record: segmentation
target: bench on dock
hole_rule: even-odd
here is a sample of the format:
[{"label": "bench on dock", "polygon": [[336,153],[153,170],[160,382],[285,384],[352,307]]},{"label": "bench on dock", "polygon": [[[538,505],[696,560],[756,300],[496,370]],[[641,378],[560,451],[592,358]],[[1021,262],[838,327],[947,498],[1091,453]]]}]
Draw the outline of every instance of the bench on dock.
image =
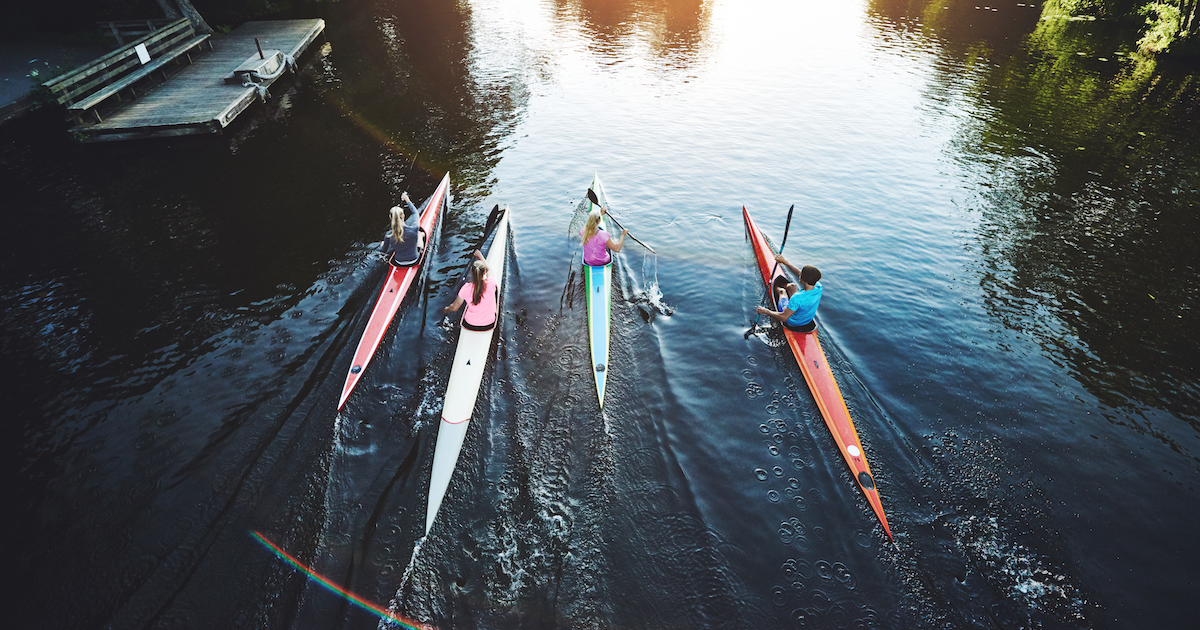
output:
[{"label": "bench on dock", "polygon": [[201,47],[205,42],[213,50],[208,34],[197,35],[190,21],[182,17],[79,68],[44,83],[59,103],[66,105],[71,118],[81,123],[84,112],[92,111],[98,123],[102,121],[97,106],[114,95],[120,100],[120,92],[128,88],[132,92],[135,83],[158,70],[166,80],[166,65],[184,55],[191,64],[190,51]]}]

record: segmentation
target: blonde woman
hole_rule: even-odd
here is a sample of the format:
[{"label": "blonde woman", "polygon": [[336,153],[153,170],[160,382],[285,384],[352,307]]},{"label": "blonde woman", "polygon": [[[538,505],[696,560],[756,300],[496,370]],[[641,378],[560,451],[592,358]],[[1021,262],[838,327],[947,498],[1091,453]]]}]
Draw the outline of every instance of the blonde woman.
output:
[{"label": "blonde woman", "polygon": [[469,330],[484,331],[494,328],[497,320],[497,286],[494,280],[488,277],[488,265],[482,254],[477,250],[474,254],[476,258],[470,268],[470,280],[461,288],[455,301],[443,309],[446,314],[456,311],[466,302],[467,306],[462,319],[462,327]]},{"label": "blonde woman", "polygon": [[406,191],[401,196],[402,201],[406,204],[409,210],[409,215],[406,221],[404,210],[399,206],[392,207],[390,211],[390,229],[380,247],[388,257],[390,263],[395,266],[410,266],[416,264],[420,259],[425,243],[425,237],[424,232],[420,230],[418,214]]},{"label": "blonde woman", "polygon": [[601,217],[607,213],[606,209],[599,209],[590,211],[585,225],[580,233],[583,243],[584,263],[593,266],[602,266],[611,263],[611,252],[618,252],[622,249],[627,230],[623,228],[619,239],[613,239],[600,225]]}]

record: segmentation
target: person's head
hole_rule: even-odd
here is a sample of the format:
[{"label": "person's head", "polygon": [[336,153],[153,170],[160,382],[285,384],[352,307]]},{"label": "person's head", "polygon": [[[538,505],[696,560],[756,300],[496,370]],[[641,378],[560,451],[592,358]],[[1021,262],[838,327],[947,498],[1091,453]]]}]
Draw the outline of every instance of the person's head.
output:
[{"label": "person's head", "polygon": [[815,266],[807,265],[801,269],[800,277],[801,281],[808,285],[815,285],[821,278],[821,273]]},{"label": "person's head", "polygon": [[591,239],[598,231],[602,214],[600,209],[595,209],[589,212],[582,237],[585,242]]},{"label": "person's head", "polygon": [[483,260],[475,260],[472,264],[470,269],[471,273],[471,280],[473,285],[472,304],[479,304],[482,298],[485,284],[485,279],[488,269],[487,263]]},{"label": "person's head", "polygon": [[405,217],[403,209],[399,206],[393,206],[390,211],[390,227],[394,240],[398,243],[404,242],[404,221]]}]

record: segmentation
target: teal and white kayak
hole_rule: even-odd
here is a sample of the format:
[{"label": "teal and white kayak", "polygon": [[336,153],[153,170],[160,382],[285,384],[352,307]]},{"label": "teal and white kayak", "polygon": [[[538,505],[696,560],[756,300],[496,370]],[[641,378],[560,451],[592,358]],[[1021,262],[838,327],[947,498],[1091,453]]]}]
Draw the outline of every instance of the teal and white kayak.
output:
[{"label": "teal and white kayak", "polygon": [[[602,410],[604,402],[606,379],[608,371],[610,329],[611,321],[612,261],[608,264],[601,266],[584,265],[584,272],[588,326],[592,365],[599,405]],[[595,175],[591,187],[601,206],[597,206],[589,199],[589,211],[608,206],[598,175]],[[599,225],[607,231],[607,221],[603,216]]]},{"label": "teal and white kayak", "polygon": [[[502,310],[499,299],[497,305],[497,326],[485,331],[476,331],[461,327],[460,334],[444,399],[442,415],[438,430],[428,494],[425,533],[429,532],[448,489],[475,406],[491,346]],[[496,226],[494,240],[486,257],[489,277],[493,279],[501,295],[506,262],[509,224],[509,212],[507,206]]]}]

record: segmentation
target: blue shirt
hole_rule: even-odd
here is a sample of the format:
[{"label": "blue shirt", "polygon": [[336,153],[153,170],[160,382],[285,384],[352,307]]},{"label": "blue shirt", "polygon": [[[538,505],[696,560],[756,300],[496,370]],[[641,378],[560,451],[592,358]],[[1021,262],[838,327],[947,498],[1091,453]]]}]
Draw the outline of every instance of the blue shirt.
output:
[{"label": "blue shirt", "polygon": [[822,285],[819,280],[811,290],[799,290],[788,301],[787,308],[793,310],[793,315],[786,320],[787,325],[797,327],[806,325],[812,321],[816,313],[822,293]]}]

